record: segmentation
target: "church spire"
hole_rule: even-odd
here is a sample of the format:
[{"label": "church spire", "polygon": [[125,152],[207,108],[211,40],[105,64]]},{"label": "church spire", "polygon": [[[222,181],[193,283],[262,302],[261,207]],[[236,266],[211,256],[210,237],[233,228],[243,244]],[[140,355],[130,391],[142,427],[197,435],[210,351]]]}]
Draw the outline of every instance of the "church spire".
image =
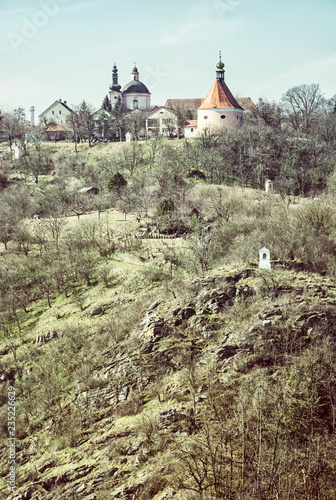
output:
[{"label": "church spire", "polygon": [[219,53],[219,61],[217,65],[215,66],[217,67],[216,74],[216,79],[220,81],[222,84],[226,81],[225,80],[224,74],[225,76],[224,64],[221,59],[221,50]]},{"label": "church spire", "polygon": [[116,62],[114,62],[114,65],[112,71],[112,85],[110,86],[110,90],[119,92],[121,88],[121,87],[118,83],[118,70],[116,64]]},{"label": "church spire", "polygon": [[139,74],[138,70],[136,66],[136,62],[134,62],[134,66],[131,74],[131,77],[133,81],[139,81]]}]

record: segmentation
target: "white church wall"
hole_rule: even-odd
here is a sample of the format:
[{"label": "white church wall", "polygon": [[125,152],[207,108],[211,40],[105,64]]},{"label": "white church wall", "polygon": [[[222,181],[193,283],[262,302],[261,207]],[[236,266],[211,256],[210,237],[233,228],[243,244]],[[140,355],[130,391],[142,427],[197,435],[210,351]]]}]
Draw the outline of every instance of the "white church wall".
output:
[{"label": "white church wall", "polygon": [[137,107],[142,110],[148,109],[150,105],[150,98],[145,94],[124,94],[124,104],[128,109],[133,110],[134,108],[134,100],[138,100],[138,104]]}]

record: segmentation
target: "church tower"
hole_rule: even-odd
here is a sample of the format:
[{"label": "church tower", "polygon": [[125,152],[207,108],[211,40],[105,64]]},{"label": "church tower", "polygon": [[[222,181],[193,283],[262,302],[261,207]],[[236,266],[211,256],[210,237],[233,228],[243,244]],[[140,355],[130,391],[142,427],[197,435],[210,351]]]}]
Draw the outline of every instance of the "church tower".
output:
[{"label": "church tower", "polygon": [[230,91],[225,82],[225,74],[224,65],[221,59],[221,52],[220,54],[219,61],[216,67],[216,80],[206,97],[198,109],[198,134],[206,132],[215,132],[221,129],[229,129],[242,126],[243,122],[243,109],[238,103]]},{"label": "church tower", "polygon": [[112,109],[114,108],[117,102],[118,98],[118,96],[122,95],[121,91],[121,87],[118,83],[118,70],[116,64],[115,62],[112,71],[112,84],[109,88],[109,98],[111,103]]}]

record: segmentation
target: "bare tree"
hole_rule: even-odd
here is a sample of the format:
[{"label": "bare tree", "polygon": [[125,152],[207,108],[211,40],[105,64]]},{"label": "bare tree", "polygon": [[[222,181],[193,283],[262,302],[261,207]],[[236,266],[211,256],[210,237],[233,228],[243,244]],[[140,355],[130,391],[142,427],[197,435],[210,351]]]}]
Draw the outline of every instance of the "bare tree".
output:
[{"label": "bare tree", "polygon": [[17,108],[10,113],[6,113],[1,121],[0,126],[0,132],[1,140],[9,142],[10,153],[12,158],[12,150],[13,146],[16,142],[20,142],[21,144],[25,142],[25,131],[24,127],[26,122],[25,112],[23,108]]},{"label": "bare tree", "polygon": [[306,84],[297,86],[290,89],[283,95],[281,100],[288,122],[293,127],[294,131],[307,133],[311,131],[317,116],[315,115],[322,107],[325,101],[320,89],[319,84],[311,84],[309,85]]},{"label": "bare tree", "polygon": [[72,135],[75,146],[75,150],[76,154],[78,152],[77,145],[80,139],[80,123],[78,115],[74,110],[74,112],[67,116],[67,122],[71,127],[72,131]]},{"label": "bare tree", "polygon": [[145,136],[146,124],[146,114],[142,111],[138,111],[131,113],[127,114],[125,118],[126,120],[126,127],[127,131],[131,133],[133,140],[138,141],[141,135]]}]

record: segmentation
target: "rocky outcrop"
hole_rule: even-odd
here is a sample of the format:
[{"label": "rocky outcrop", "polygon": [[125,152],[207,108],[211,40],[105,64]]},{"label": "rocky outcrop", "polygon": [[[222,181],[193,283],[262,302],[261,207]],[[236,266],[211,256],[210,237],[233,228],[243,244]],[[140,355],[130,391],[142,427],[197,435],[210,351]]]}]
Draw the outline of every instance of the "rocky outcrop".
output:
[{"label": "rocky outcrop", "polygon": [[51,341],[59,338],[59,336],[58,332],[54,331],[50,331],[45,334],[46,335],[38,336],[37,336],[35,341],[35,345],[39,344],[43,344],[47,343]]},{"label": "rocky outcrop", "polygon": [[184,432],[191,433],[193,427],[195,423],[192,409],[187,409],[183,407],[178,411],[175,407],[168,410],[160,412],[159,416],[160,418],[160,428],[166,430],[168,429],[172,432]]}]

